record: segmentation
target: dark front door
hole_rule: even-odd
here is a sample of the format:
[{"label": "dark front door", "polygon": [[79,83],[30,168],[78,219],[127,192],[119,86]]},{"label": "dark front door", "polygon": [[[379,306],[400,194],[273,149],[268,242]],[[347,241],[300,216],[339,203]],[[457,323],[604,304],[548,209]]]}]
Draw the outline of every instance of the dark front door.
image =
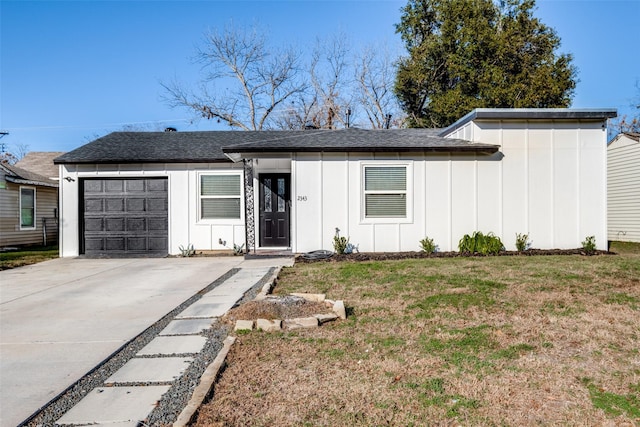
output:
[{"label": "dark front door", "polygon": [[290,243],[290,233],[289,226],[290,218],[289,214],[290,210],[290,174],[261,174],[259,178],[260,184],[259,205],[260,225],[260,240],[259,245],[263,247],[275,246],[282,247],[289,247]]}]

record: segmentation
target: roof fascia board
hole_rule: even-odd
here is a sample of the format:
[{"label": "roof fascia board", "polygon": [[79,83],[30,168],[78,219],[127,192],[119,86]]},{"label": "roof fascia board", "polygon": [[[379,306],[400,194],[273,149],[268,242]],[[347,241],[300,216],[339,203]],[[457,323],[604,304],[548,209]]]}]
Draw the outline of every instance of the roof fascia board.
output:
[{"label": "roof fascia board", "polygon": [[28,180],[14,177],[15,176],[8,176],[8,175],[4,177],[7,181],[12,183],[24,185],[30,185],[57,188],[59,187],[59,184],[55,183],[47,183],[39,181]]},{"label": "roof fascia board", "polygon": [[566,109],[562,108],[540,109],[533,108],[513,109],[503,109],[479,108],[472,111],[448,127],[442,130],[438,135],[443,137],[451,133],[471,121],[495,120],[588,120],[599,121],[617,117],[617,109]]}]

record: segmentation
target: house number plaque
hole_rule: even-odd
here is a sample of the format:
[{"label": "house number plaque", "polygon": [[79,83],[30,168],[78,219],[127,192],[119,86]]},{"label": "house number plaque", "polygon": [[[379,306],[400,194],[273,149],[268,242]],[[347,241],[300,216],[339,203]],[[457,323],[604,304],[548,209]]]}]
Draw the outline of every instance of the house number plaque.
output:
[{"label": "house number plaque", "polygon": [[297,196],[297,201],[303,201],[301,202],[307,201],[307,196],[305,195],[303,196]]}]

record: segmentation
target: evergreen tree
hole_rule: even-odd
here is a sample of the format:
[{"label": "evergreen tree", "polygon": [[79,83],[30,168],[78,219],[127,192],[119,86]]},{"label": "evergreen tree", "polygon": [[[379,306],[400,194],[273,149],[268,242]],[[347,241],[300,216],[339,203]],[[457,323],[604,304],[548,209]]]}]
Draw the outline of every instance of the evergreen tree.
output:
[{"label": "evergreen tree", "polygon": [[572,55],[556,53],[561,41],[554,30],[540,22],[533,14],[536,0],[501,0],[497,2],[490,0],[408,0],[396,30],[401,36],[410,55],[399,60],[395,91],[412,127],[442,127],[450,124],[475,108],[542,108],[565,107],[570,105],[576,83],[576,69],[572,64]]}]

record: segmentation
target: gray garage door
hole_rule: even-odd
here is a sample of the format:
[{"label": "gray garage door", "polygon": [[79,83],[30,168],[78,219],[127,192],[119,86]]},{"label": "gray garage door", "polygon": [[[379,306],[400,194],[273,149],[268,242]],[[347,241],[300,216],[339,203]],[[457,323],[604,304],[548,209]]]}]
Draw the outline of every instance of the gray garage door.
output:
[{"label": "gray garage door", "polygon": [[138,255],[166,255],[168,251],[168,203],[166,178],[146,178],[144,179],[86,179],[81,182],[81,193],[83,197],[83,216],[81,228],[82,233],[81,241],[85,255],[133,256]]}]

